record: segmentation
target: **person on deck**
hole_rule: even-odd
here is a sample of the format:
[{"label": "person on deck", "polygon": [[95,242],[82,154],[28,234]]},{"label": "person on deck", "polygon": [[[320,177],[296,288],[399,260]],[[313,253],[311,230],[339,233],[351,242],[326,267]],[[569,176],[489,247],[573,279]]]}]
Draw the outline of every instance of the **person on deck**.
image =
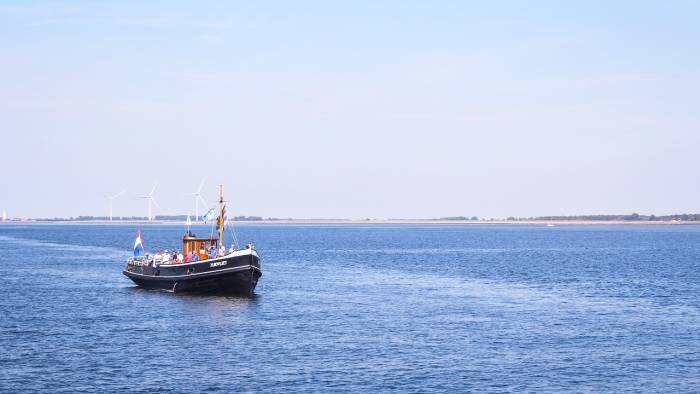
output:
[{"label": "person on deck", "polygon": [[171,256],[168,250],[166,249],[162,257],[163,262],[166,263],[170,261],[171,260]]},{"label": "person on deck", "polygon": [[226,249],[224,244],[222,243],[220,247],[218,252],[218,256],[225,256],[226,254]]},{"label": "person on deck", "polygon": [[236,249],[235,250],[235,245],[232,243],[229,249],[229,254],[234,252]]},{"label": "person on deck", "polygon": [[216,256],[216,248],[213,247],[210,249],[209,258],[215,258]]},{"label": "person on deck", "polygon": [[178,264],[179,263],[183,263],[184,261],[184,257],[182,253],[183,252],[179,252],[177,255]]}]

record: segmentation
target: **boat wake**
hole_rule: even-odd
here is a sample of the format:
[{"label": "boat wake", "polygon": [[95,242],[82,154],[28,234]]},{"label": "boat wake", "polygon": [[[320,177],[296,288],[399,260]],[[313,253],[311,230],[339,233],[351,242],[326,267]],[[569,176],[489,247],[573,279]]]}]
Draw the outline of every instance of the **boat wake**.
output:
[{"label": "boat wake", "polygon": [[0,242],[5,242],[14,245],[25,247],[38,247],[46,250],[70,252],[80,254],[88,254],[106,259],[124,258],[129,255],[129,253],[119,249],[111,247],[93,246],[89,246],[73,244],[64,244],[40,240],[15,237],[0,235]]}]

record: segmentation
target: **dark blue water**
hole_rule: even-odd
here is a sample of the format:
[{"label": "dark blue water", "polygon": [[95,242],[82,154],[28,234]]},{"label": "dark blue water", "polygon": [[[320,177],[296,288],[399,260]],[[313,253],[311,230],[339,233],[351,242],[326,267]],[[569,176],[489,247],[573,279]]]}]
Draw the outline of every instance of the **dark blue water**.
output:
[{"label": "dark blue water", "polygon": [[[253,298],[190,296],[137,289],[121,273],[136,231],[134,226],[0,225],[0,389],[4,392],[31,391],[174,391],[257,391],[272,392],[385,391],[700,392],[700,226],[566,226],[550,228],[538,226],[325,226],[247,225],[237,227],[240,242],[254,241],[261,253],[264,274]],[[173,226],[144,226],[142,230],[146,249],[176,247],[183,228]]]}]

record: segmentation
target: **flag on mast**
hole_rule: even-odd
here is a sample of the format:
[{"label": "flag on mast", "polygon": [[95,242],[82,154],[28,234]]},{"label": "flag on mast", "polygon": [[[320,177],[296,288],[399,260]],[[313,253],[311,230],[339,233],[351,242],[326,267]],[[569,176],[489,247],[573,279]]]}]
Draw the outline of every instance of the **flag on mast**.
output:
[{"label": "flag on mast", "polygon": [[143,247],[140,230],[138,232],[137,230],[136,241],[135,239],[133,254],[134,252],[134,257],[139,257],[143,252]]},{"label": "flag on mast", "polygon": [[206,224],[209,220],[210,221],[216,217],[216,213],[213,207],[202,217],[202,219]]},{"label": "flag on mast", "polygon": [[226,205],[224,205],[222,209],[222,213],[221,214],[217,219],[217,230],[225,223],[227,219],[226,216]]}]

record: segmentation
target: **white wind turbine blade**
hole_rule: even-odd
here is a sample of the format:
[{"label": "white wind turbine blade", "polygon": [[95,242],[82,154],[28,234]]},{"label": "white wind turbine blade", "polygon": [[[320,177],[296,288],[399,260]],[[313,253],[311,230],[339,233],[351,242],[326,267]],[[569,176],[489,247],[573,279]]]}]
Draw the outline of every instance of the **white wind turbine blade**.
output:
[{"label": "white wind turbine blade", "polygon": [[120,196],[125,193],[125,190],[122,190],[122,191],[114,195],[109,197],[109,199],[114,199]]},{"label": "white wind turbine blade", "polygon": [[149,196],[151,196],[152,197],[156,189],[158,182],[156,182],[153,187],[150,193],[149,192]]},{"label": "white wind turbine blade", "polygon": [[161,208],[162,208],[153,197],[150,197],[151,200],[154,205],[160,209]]},{"label": "white wind turbine blade", "polygon": [[203,187],[204,183],[206,179],[207,178],[203,178],[197,190],[196,194],[198,195],[200,194]]},{"label": "white wind turbine blade", "polygon": [[197,198],[203,203],[206,210],[210,209],[209,208],[206,202],[201,196],[202,195],[197,195]]}]

